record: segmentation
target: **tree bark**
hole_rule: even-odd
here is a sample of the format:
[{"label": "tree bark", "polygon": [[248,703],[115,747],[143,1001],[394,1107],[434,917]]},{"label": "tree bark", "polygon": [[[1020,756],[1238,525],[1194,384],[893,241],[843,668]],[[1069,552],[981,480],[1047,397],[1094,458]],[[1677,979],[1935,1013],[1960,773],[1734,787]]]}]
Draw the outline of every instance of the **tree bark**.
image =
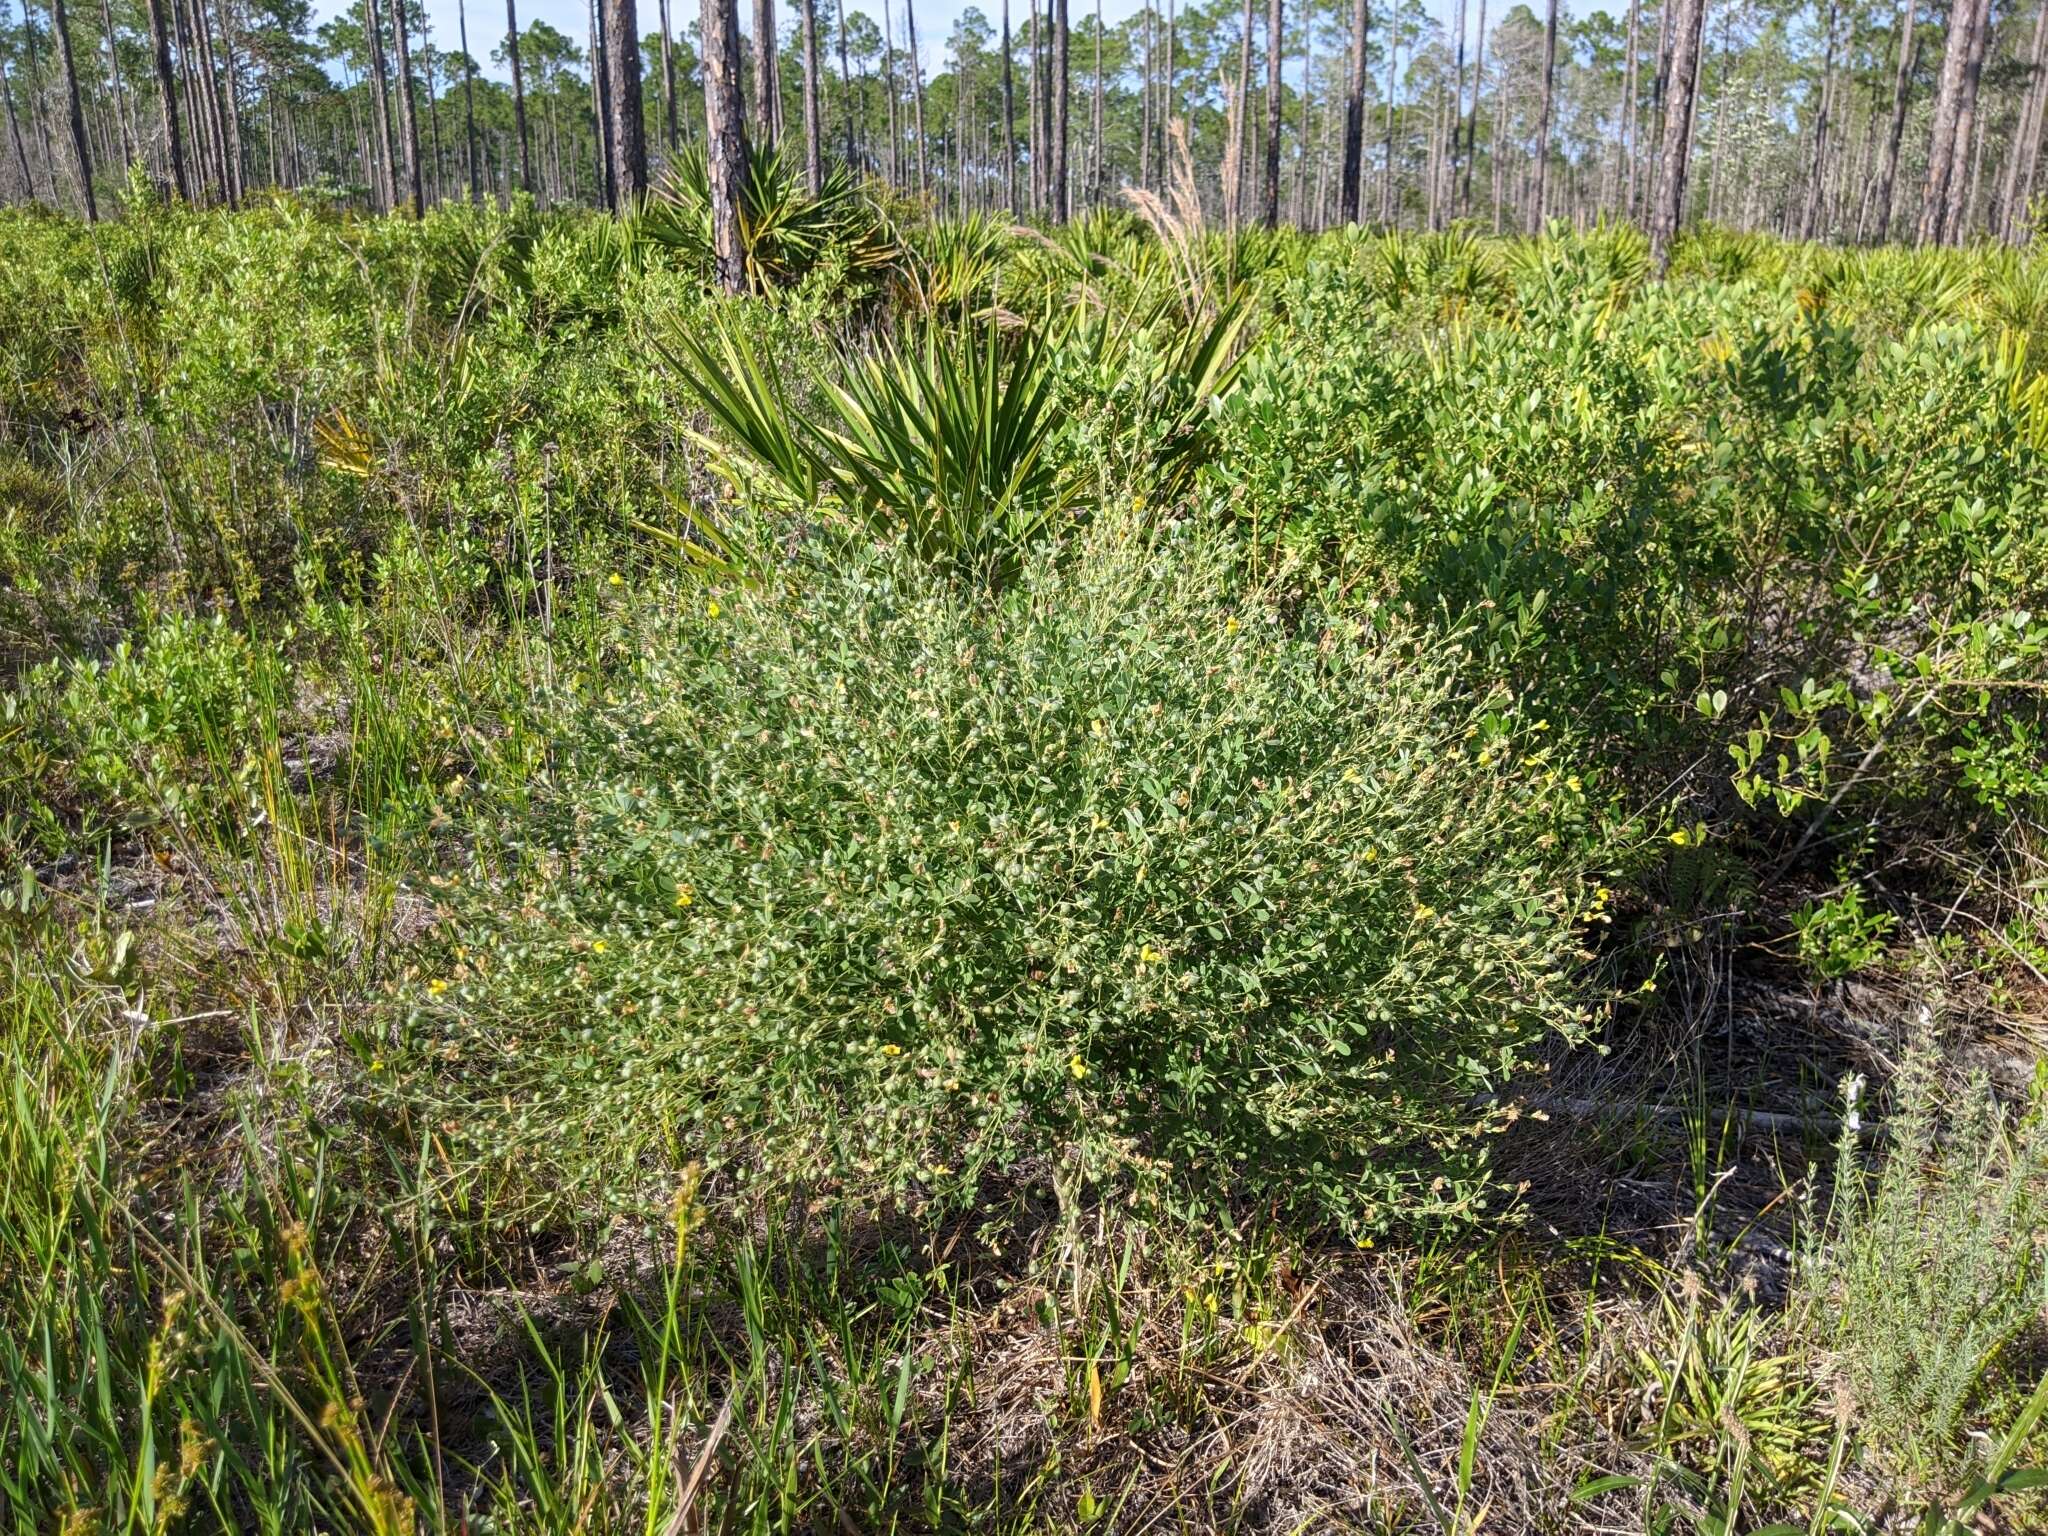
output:
[{"label": "tree bark", "polygon": [[807,189],[814,198],[822,190],[823,178],[822,144],[823,132],[817,33],[816,0],[802,0],[803,96],[803,107],[806,143],[805,164]]},{"label": "tree bark", "polygon": [[423,200],[419,140],[410,56],[409,35],[404,12],[408,0],[390,0],[398,69],[399,128],[407,205],[412,216],[416,219],[423,214]]},{"label": "tree bark", "polygon": [[1359,221],[1363,172],[1363,142],[1367,69],[1369,65],[1369,0],[1352,0],[1349,65],[1346,88],[1342,150],[1342,168],[1339,195],[1339,220],[1345,224],[1355,224]]},{"label": "tree bark", "polygon": [[107,49],[107,60],[115,107],[115,119],[120,135],[123,161],[132,161],[136,152],[135,139],[129,115],[126,89],[117,51],[117,38],[110,0],[101,0],[101,14]]},{"label": "tree bark", "polygon": [[1977,0],[1972,13],[1970,47],[1964,70],[1950,176],[1947,189],[1947,201],[1937,239],[1945,245],[1961,244],[1975,194],[1975,175],[1969,171],[1973,147],[1979,147],[1977,126],[1980,86],[1988,39],[1990,0]]},{"label": "tree bark", "polygon": [[1471,209],[1473,167],[1476,162],[1476,137],[1484,80],[1487,9],[1486,0],[1479,0],[1478,19],[1470,112],[1467,125],[1461,184],[1458,197],[1457,212],[1460,217],[1470,217]]},{"label": "tree bark", "polygon": [[[1092,207],[1101,203],[1104,162],[1103,149],[1104,117],[1104,88],[1102,51],[1103,31],[1101,0],[1096,0],[1095,15],[1093,106],[1090,140],[1089,175],[1089,195]],[[1276,7],[1281,0],[1274,0]]]},{"label": "tree bark", "polygon": [[1639,63],[1641,0],[1630,0],[1627,28],[1620,135],[1620,153],[1623,165],[1622,211],[1625,218],[1634,219],[1637,213],[1638,142],[1640,134],[1640,86]]},{"label": "tree bark", "polygon": [[636,0],[603,0],[601,13],[605,55],[610,171],[615,211],[624,214],[637,211],[645,200],[648,184],[642,76]]},{"label": "tree bark", "polygon": [[6,69],[4,57],[0,57],[0,102],[4,102],[12,142],[23,183],[25,196],[33,202],[37,193],[26,151]]},{"label": "tree bark", "polygon": [[1262,214],[1265,227],[1277,228],[1279,215],[1279,181],[1281,152],[1284,19],[1284,0],[1269,0],[1266,22],[1267,64],[1263,193],[1264,203]]},{"label": "tree bark", "polygon": [[1656,202],[1650,230],[1652,263],[1660,279],[1668,270],[1672,246],[1682,221],[1698,78],[1697,60],[1704,23],[1705,0],[1676,0],[1671,67]]},{"label": "tree bark", "polygon": [[1938,79],[1922,204],[1915,242],[1924,245],[1940,243],[1945,222],[1958,125],[1962,106],[1963,80],[1972,47],[1976,0],[1952,0],[1942,65]]},{"label": "tree bark", "polygon": [[[1540,234],[1544,228],[1551,126],[1553,114],[1556,48],[1558,24],[1558,0],[1548,0],[1545,32],[1542,82],[1534,173],[1534,189],[1529,215],[1528,229],[1531,234]],[[1697,4],[1699,0],[1676,0],[1681,4]]]},{"label": "tree bark", "polygon": [[[244,196],[243,153],[241,135],[238,74],[232,25],[232,11],[226,0],[219,0],[221,31],[221,96],[228,176],[228,194],[232,203],[239,204]],[[209,39],[209,63],[211,63],[211,44]]]},{"label": "tree bark", "polygon": [[888,111],[887,118],[889,136],[888,179],[893,187],[901,182],[901,137],[898,114],[899,96],[895,81],[892,9],[891,0],[882,0],[884,35],[883,64]]},{"label": "tree bark", "polygon": [[531,163],[530,142],[519,49],[519,33],[516,16],[516,0],[506,0],[508,25],[507,48],[518,149],[520,188],[531,194],[534,190]]},{"label": "tree bark", "polygon": [[92,156],[87,136],[80,90],[63,0],[50,0],[50,8],[66,90],[70,131],[78,175],[82,205],[88,221],[97,222],[97,209],[93,186]]},{"label": "tree bark", "polygon": [[856,163],[854,98],[850,74],[844,0],[837,0],[836,10],[838,34],[838,47],[842,84],[841,96],[846,160],[849,167]]},{"label": "tree bark", "polygon": [[707,132],[705,149],[708,191],[712,215],[714,259],[717,278],[726,292],[736,294],[746,287],[746,263],[741,231],[739,199],[748,154],[740,82],[741,68],[737,0],[703,0],[701,17],[702,63]]},{"label": "tree bark", "polygon": [[777,143],[777,111],[779,100],[778,59],[776,44],[775,0],[754,0],[752,50],[755,96],[752,105],[751,127],[758,146],[771,151]]},{"label": "tree bark", "polygon": [[2024,243],[2027,233],[2028,205],[2035,176],[2043,128],[2044,99],[2048,99],[2048,0],[2044,0],[2036,19],[2027,87],[2022,99],[2016,140],[2008,155],[2000,198],[1999,232],[2006,241],[2015,245]]},{"label": "tree bark", "polygon": [[1001,18],[1002,76],[1002,103],[1005,169],[1006,206],[1013,213],[1017,204],[1017,178],[1016,169],[1017,147],[1014,119],[1014,92],[1009,0],[1003,0]]},{"label": "tree bark", "polygon": [[[921,55],[918,48],[914,12],[914,0],[905,0],[907,40],[913,88],[913,109],[918,192],[921,203],[928,198],[928,157]],[[762,3],[772,4],[772,0],[762,0]]]},{"label": "tree bark", "polygon": [[478,151],[474,110],[474,67],[467,45],[465,0],[458,0],[459,40],[463,56],[466,163],[470,202],[481,204]]},{"label": "tree bark", "polygon": [[1920,41],[1913,14],[1918,0],[1900,0],[1895,47],[1896,61],[1891,112],[1885,149],[1875,199],[1875,239],[1880,244],[1888,239],[1893,210],[1897,170],[1910,101],[1912,77],[1918,61]]},{"label": "tree bark", "polygon": [[1467,21],[1466,0],[1456,0],[1453,24],[1453,95],[1451,105],[1451,121],[1447,150],[1445,207],[1443,217],[1446,223],[1454,216],[1459,177],[1465,102]]},{"label": "tree bark", "polygon": [[159,106],[172,185],[179,199],[189,200],[191,195],[187,172],[169,39],[163,8],[163,0],[146,0],[154,68],[159,94]]},{"label": "tree bark", "polygon": [[1071,215],[1069,199],[1069,59],[1070,47],[1069,0],[1052,0],[1053,24],[1050,92],[1052,124],[1052,142],[1048,197],[1054,219],[1063,222]]},{"label": "tree bark", "polygon": [[1830,0],[1827,13],[1821,88],[1815,119],[1812,149],[1808,171],[1806,195],[1801,223],[1801,239],[1812,241],[1820,228],[1824,197],[1824,186],[1835,85],[1834,68],[1838,6],[1834,0]]}]

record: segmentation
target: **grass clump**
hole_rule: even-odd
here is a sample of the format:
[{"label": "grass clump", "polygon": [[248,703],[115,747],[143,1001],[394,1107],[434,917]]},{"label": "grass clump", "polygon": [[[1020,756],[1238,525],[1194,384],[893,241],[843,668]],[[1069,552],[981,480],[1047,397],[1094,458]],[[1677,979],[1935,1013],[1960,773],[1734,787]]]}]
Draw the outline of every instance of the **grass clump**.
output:
[{"label": "grass clump", "polygon": [[1256,1199],[1362,1231],[1396,1218],[1469,1216],[1485,1207],[1485,1133],[1501,1116],[1480,1104],[1543,1038],[1580,1034],[1584,1003],[1571,984],[1584,896],[1576,794],[1547,765],[1545,740],[1504,697],[1467,698],[1453,688],[1456,641],[1333,615],[1281,623],[1264,591],[1232,584],[1216,551],[1194,541],[1095,551],[1081,564],[1034,560],[1006,601],[931,580],[894,551],[815,569],[804,583],[654,605],[635,619],[637,662],[568,714],[563,771],[534,818],[506,830],[528,844],[521,889],[489,888],[460,912],[449,977],[433,979],[411,1018],[421,1093],[469,1133],[472,1153],[510,1168],[541,1148],[617,1200],[631,1193],[621,1170],[678,1146],[771,1183],[822,1181],[858,1196],[972,1190],[978,1174],[1034,1165],[1072,1194],[1082,1181],[1163,1175],[1198,1203]]},{"label": "grass clump", "polygon": [[2040,1247],[2048,1185],[2048,1118],[2044,1120],[2041,1073],[2022,1115],[2011,1117],[1980,1074],[1950,1098],[1943,1080],[1940,1042],[1925,1010],[1918,1037],[1911,1042],[1893,1086],[1895,1110],[1886,1123],[1893,1143],[1879,1170],[1867,1174],[1845,1141],[1838,1178],[1840,1233],[1825,1275],[1840,1329],[1839,1356],[1865,1433],[1916,1479],[1939,1482],[1963,1465],[1959,1433],[2001,1373],[2001,1358],[2048,1307],[2048,1271]]}]

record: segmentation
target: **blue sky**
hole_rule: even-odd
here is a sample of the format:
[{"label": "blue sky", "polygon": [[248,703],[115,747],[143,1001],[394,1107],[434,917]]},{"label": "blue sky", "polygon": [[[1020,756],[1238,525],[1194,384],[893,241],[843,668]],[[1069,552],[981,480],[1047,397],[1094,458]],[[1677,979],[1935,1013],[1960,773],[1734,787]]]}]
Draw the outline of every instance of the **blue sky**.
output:
[{"label": "blue sky", "polygon": [[[956,20],[975,0],[921,0],[917,7],[920,48],[928,73],[941,69],[945,44]],[[504,35],[504,0],[466,0],[472,51],[487,76],[509,78],[488,59],[491,50]],[[588,0],[516,0],[522,30],[535,19],[544,20],[581,44],[588,31]],[[452,51],[457,45],[457,0],[424,0],[437,43]],[[699,0],[670,0],[672,28],[680,34],[698,14]],[[1141,0],[1103,0],[1104,21],[1112,24],[1139,12]],[[652,32],[658,25],[658,0],[636,0],[643,32]],[[881,7],[877,0],[847,0],[847,11],[864,13],[881,26]],[[352,6],[332,0],[315,0],[314,15],[321,22]],[[796,0],[778,0],[778,19],[784,25],[798,12]],[[993,20],[1000,14],[1001,0],[980,0],[980,9]],[[1028,0],[1011,0],[1013,27],[1024,13]],[[751,0],[739,0],[742,28],[750,26]],[[901,32],[901,0],[894,0],[896,29]],[[1092,13],[1092,0],[1069,0],[1070,6],[1085,4]],[[820,14],[836,0],[820,0]]]},{"label": "blue sky", "polygon": [[[918,8],[920,50],[928,73],[942,70],[945,42],[956,20],[976,0],[920,0]],[[503,0],[464,0],[469,13],[471,50],[488,76],[503,78],[505,73],[489,61],[490,50],[502,39],[504,26]],[[545,20],[580,44],[588,32],[588,0],[517,0],[522,29],[535,19]],[[452,51],[457,41],[457,0],[425,0],[437,44]],[[1113,25],[1139,12],[1142,0],[1103,0],[1104,21]],[[672,25],[679,34],[698,13],[699,0],[670,0]],[[643,32],[651,32],[658,24],[657,0],[636,0]],[[847,11],[864,13],[881,26],[880,0],[847,0]],[[321,22],[352,6],[340,0],[315,0],[315,15]],[[1452,8],[1451,0],[1426,0],[1426,9],[1448,21]],[[785,24],[796,12],[796,0],[778,0],[778,15]],[[979,8],[993,21],[1000,13],[1001,0],[979,0]],[[1011,0],[1013,26],[1019,25],[1029,0]],[[739,0],[743,28],[749,24],[752,0]],[[1092,12],[1094,0],[1068,0],[1077,17],[1082,7]],[[901,0],[895,0],[899,42],[901,30]],[[821,11],[831,0],[820,0]]]}]

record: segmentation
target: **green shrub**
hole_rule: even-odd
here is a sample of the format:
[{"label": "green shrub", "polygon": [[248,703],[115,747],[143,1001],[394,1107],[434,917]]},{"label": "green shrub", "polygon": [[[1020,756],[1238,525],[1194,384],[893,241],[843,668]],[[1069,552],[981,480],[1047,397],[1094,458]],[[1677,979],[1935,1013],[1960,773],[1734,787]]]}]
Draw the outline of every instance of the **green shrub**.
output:
[{"label": "green shrub", "polygon": [[1467,1215],[1486,1205],[1484,1135],[1503,1115],[1484,1101],[1547,1035],[1576,1036],[1584,1020],[1571,979],[1581,907],[1578,789],[1505,697],[1463,698],[1452,685],[1459,642],[1428,630],[1275,613],[1198,542],[1149,554],[1106,537],[1080,561],[1033,560],[1001,602],[935,583],[901,550],[718,597],[661,594],[565,732],[560,775],[503,837],[529,856],[515,886],[490,886],[457,903],[451,946],[410,1012],[408,1095],[508,1174],[538,1155],[563,1187],[623,1201],[633,1160],[695,1159],[769,1183],[826,1183],[855,1198],[915,1190],[962,1194],[982,1172],[1032,1165],[1062,1182],[1134,1176],[1205,1202],[1263,1201],[1360,1230],[1395,1219]]},{"label": "green shrub", "polygon": [[279,709],[291,698],[288,667],[276,646],[243,633],[217,614],[207,619],[178,615],[158,620],[135,642],[122,641],[104,663],[77,663],[63,675],[55,665],[42,669],[41,682],[53,686],[63,678],[52,724],[78,783],[92,802],[109,812],[178,814],[189,802],[201,811],[237,773],[263,732],[275,729]]}]

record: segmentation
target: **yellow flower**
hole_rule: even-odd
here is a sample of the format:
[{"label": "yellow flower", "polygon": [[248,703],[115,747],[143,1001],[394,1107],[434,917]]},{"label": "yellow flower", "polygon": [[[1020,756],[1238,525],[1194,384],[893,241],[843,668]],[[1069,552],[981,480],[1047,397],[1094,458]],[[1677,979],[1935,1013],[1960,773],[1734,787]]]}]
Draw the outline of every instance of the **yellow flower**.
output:
[{"label": "yellow flower", "polygon": [[1414,910],[1413,916],[1415,921],[1425,921],[1436,916],[1437,912],[1434,907],[1426,904],[1420,904]]},{"label": "yellow flower", "polygon": [[1141,964],[1156,964],[1163,963],[1167,957],[1162,952],[1148,944],[1141,946],[1140,960]]},{"label": "yellow flower", "polygon": [[606,941],[600,939],[593,942],[591,948],[593,954],[601,954],[605,952],[607,948]]},{"label": "yellow flower", "polygon": [[714,599],[708,602],[706,611],[708,617],[715,620],[719,618],[722,610],[719,603]]},{"label": "yellow flower", "polygon": [[1069,1072],[1076,1081],[1086,1078],[1089,1070],[1078,1053],[1070,1057]]},{"label": "yellow flower", "polygon": [[449,984],[445,979],[436,978],[429,981],[428,988],[430,995],[439,996],[447,991]]},{"label": "yellow flower", "polygon": [[609,584],[614,587],[622,587],[624,584],[624,579],[621,573],[615,571],[609,574],[608,580]]},{"label": "yellow flower", "polygon": [[1369,846],[1365,851],[1363,856],[1367,862],[1376,862],[1379,857],[1379,853],[1377,849]]},{"label": "yellow flower", "polygon": [[901,1047],[893,1043],[887,1043],[881,1046],[881,1053],[885,1056],[894,1057],[901,1055]]},{"label": "yellow flower", "polygon": [[1674,846],[1685,847],[1691,841],[1690,834],[1684,829],[1679,829],[1669,834],[1669,840]]},{"label": "yellow flower", "polygon": [[1580,792],[1582,787],[1581,779],[1575,774],[1567,777],[1566,782],[1568,789],[1574,793]]},{"label": "yellow flower", "polygon": [[1240,626],[1239,622],[1234,616],[1226,619],[1225,630],[1226,634],[1234,634],[1239,630]]},{"label": "yellow flower", "polygon": [[384,1060],[380,1057],[374,1057],[369,1065],[369,1070],[374,1073],[381,1072],[384,1068]]},{"label": "yellow flower", "polygon": [[1654,978],[1645,978],[1638,991],[1645,993],[1654,993],[1656,990],[1656,984]]},{"label": "yellow flower", "polygon": [[957,1078],[948,1078],[944,1085],[946,1091],[951,1092],[959,1091],[960,1083]]},{"label": "yellow flower", "polygon": [[675,888],[675,907],[684,908],[692,904],[693,898],[693,890],[691,886],[685,883],[678,883]]}]

